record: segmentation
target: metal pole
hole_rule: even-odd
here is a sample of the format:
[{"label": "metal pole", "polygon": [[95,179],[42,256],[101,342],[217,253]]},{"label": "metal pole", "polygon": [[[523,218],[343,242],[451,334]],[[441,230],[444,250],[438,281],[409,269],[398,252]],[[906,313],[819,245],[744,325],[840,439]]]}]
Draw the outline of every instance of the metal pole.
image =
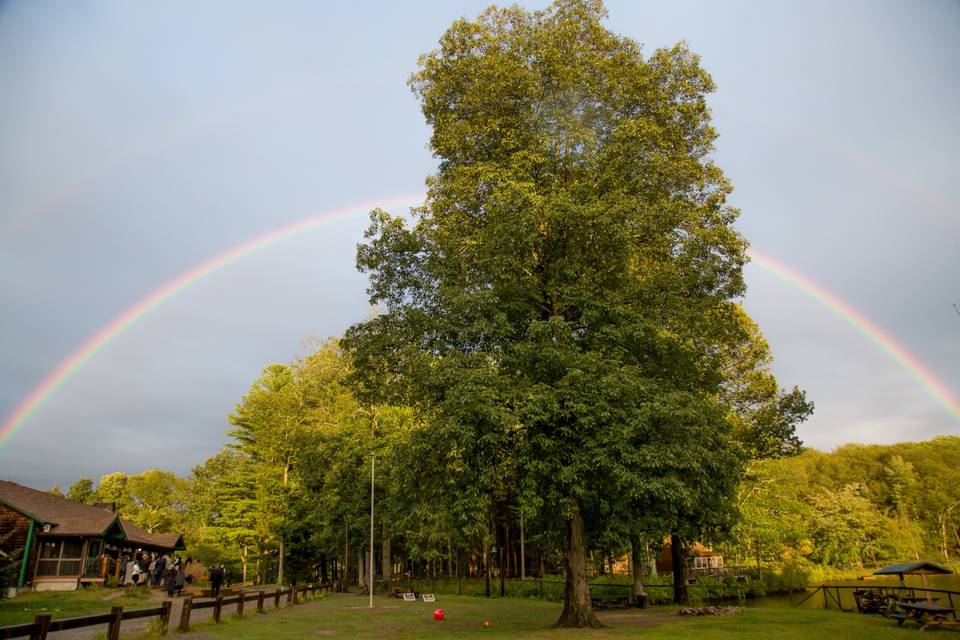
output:
[{"label": "metal pole", "polygon": [[375,468],[375,454],[371,455],[371,479],[370,502],[371,506],[370,519],[370,553],[369,576],[369,607],[373,608],[373,579],[374,571],[373,567],[374,557],[374,490]]}]

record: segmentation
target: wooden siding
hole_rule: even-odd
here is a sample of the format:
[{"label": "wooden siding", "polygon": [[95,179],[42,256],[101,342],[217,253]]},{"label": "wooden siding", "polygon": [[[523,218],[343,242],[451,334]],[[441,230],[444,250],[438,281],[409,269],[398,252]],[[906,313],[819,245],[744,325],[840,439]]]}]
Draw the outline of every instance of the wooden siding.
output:
[{"label": "wooden siding", "polygon": [[[0,550],[4,554],[9,555],[23,550],[26,543],[29,528],[30,518],[4,504],[0,504],[0,541]],[[28,564],[27,581],[32,578],[32,564]],[[19,577],[19,567],[15,576]],[[36,535],[37,528],[33,531]],[[10,534],[8,538],[4,537]]]}]

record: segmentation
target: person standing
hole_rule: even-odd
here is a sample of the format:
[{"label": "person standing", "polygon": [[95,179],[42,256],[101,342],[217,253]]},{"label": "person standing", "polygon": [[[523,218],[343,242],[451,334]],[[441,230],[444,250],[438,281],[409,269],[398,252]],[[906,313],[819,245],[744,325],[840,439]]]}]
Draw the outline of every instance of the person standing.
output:
[{"label": "person standing", "polygon": [[174,594],[176,579],[176,569],[171,565],[166,568],[163,575],[163,583],[168,597],[172,598]]},{"label": "person standing", "polygon": [[129,556],[125,565],[124,580],[123,584],[126,586],[135,585],[135,573],[138,578],[139,569],[133,556]]},{"label": "person standing", "polygon": [[213,566],[210,573],[211,585],[211,593],[212,597],[218,596],[223,580],[224,574],[222,566]]},{"label": "person standing", "polygon": [[178,598],[182,593],[185,583],[185,572],[183,564],[178,557],[174,562],[175,572],[175,585]]}]

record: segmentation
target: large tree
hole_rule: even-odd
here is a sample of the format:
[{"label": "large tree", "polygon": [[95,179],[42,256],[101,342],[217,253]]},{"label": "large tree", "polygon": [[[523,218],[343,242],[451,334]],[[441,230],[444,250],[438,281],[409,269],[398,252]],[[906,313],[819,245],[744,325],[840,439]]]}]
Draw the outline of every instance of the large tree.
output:
[{"label": "large tree", "polygon": [[731,226],[738,213],[725,203],[731,186],[709,156],[715,136],[705,98],[714,85],[694,54],[681,44],[645,57],[636,43],[606,30],[602,2],[590,0],[565,0],[539,12],[492,7],[475,21],[459,20],[441,37],[439,49],[422,56],[411,85],[432,128],[431,148],[439,161],[437,173],[429,178],[427,203],[414,211],[414,224],[375,210],[357,265],[371,276],[370,297],[385,313],[351,328],[346,337],[367,393],[378,400],[397,399],[412,404],[435,433],[435,455],[451,470],[472,479],[478,512],[487,509],[506,477],[540,521],[563,532],[567,583],[561,626],[597,626],[587,583],[587,544],[646,517],[673,531],[690,531],[712,525],[708,508],[731,498],[744,455],[732,436],[731,411],[722,388],[728,345],[743,342],[743,324],[735,300],[742,293],[746,243]]}]

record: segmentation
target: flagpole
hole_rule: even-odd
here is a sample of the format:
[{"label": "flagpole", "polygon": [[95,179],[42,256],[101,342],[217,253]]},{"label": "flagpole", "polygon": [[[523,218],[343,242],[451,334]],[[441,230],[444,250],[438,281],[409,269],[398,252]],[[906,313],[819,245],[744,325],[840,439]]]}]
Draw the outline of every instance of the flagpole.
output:
[{"label": "flagpole", "polygon": [[371,508],[370,515],[370,551],[369,574],[369,607],[373,608],[374,574],[374,489],[375,467],[375,454],[371,454],[371,478],[370,501]]}]

